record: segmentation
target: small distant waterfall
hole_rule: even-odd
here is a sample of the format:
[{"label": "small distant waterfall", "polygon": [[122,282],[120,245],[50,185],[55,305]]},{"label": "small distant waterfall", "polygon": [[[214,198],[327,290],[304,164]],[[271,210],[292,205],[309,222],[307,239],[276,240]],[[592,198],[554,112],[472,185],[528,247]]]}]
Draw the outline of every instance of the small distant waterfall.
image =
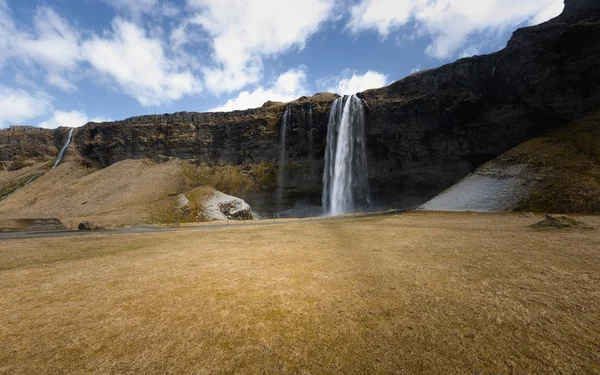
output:
[{"label": "small distant waterfall", "polygon": [[62,161],[65,153],[71,141],[72,136],[74,129],[75,128],[71,128],[68,133],[64,143],[62,147],[52,168],[56,168]]},{"label": "small distant waterfall", "polygon": [[369,205],[369,196],[364,109],[362,100],[355,95],[343,97],[335,100],[331,108],[328,126],[323,185],[322,203],[325,214],[336,215],[353,212],[360,208]]},{"label": "small distant waterfall", "polygon": [[314,160],[313,149],[313,118],[312,103],[309,103],[309,107],[308,114],[306,121],[308,132],[308,160],[312,177],[314,170],[314,165],[313,158]]},{"label": "small distant waterfall", "polygon": [[287,106],[282,116],[281,122],[280,135],[280,146],[279,169],[278,179],[277,196],[277,210],[281,212],[283,200],[283,186],[285,178],[286,149],[287,137],[287,130],[291,123],[291,108]]}]

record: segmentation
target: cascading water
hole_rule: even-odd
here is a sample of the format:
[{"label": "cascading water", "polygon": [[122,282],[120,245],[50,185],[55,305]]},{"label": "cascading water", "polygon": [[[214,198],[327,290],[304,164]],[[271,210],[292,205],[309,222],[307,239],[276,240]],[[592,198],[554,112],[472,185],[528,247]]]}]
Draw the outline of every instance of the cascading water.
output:
[{"label": "cascading water", "polygon": [[306,124],[307,124],[308,136],[308,160],[310,168],[311,174],[311,176],[314,175],[314,165],[313,158],[314,160],[313,149],[313,116],[312,105],[313,104],[309,103],[309,107],[308,116]]},{"label": "cascading water", "polygon": [[282,207],[283,197],[283,186],[285,178],[286,147],[287,137],[287,129],[291,122],[291,110],[289,106],[287,106],[282,116],[281,122],[280,135],[280,146],[279,169],[278,181],[277,194],[277,211],[281,211]]},{"label": "cascading water", "polygon": [[338,98],[332,105],[328,124],[327,143],[325,155],[325,164],[323,180],[323,190],[322,201],[324,214],[335,215],[354,212],[358,209],[369,205],[369,196],[364,109],[362,100],[355,95]]},{"label": "cascading water", "polygon": [[65,153],[71,141],[72,135],[74,130],[75,129],[71,128],[68,133],[62,148],[61,149],[54,164],[51,168],[56,168],[62,161]]}]

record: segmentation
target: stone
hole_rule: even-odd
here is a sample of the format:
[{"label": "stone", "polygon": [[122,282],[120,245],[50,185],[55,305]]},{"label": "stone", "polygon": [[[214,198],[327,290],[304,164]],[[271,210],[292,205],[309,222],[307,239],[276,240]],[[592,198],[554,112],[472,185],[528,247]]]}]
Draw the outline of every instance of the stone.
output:
[{"label": "stone", "polygon": [[90,231],[94,230],[94,224],[88,221],[83,221],[85,222],[81,222],[78,226],[78,230],[83,231]]},{"label": "stone", "polygon": [[546,214],[545,219],[539,222],[532,225],[533,228],[540,229],[564,229],[568,228],[585,229],[593,229],[593,227],[589,226],[583,219],[579,218],[571,217],[566,215],[562,215]]},{"label": "stone", "polygon": [[223,193],[215,190],[212,195],[207,199],[202,208],[202,215],[208,220],[252,220],[253,218],[251,207],[242,199],[232,196]]}]

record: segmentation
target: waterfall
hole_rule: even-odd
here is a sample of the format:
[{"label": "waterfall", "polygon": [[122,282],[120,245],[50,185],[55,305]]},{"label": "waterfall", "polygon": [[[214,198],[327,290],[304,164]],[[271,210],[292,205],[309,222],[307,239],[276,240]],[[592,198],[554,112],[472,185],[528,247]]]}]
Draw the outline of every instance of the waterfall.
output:
[{"label": "waterfall", "polygon": [[355,95],[345,96],[334,101],[330,113],[327,135],[327,143],[325,155],[325,165],[323,179],[323,188],[322,201],[324,213],[332,215],[336,215],[353,212],[360,208],[369,205],[369,196],[364,109],[362,100]]},{"label": "waterfall", "polygon": [[281,122],[280,135],[280,146],[279,169],[278,179],[277,196],[277,210],[281,211],[282,207],[283,195],[283,187],[285,176],[286,149],[286,145],[287,139],[286,140],[287,130],[288,126],[291,125],[291,110],[289,106],[287,106],[282,116]]},{"label": "waterfall", "polygon": [[311,175],[312,176],[314,175],[313,148],[313,118],[312,103],[309,102],[309,107],[307,123],[308,135],[308,159]]},{"label": "waterfall", "polygon": [[75,128],[71,128],[68,133],[64,143],[62,147],[52,168],[55,168],[61,163],[65,153],[71,141],[72,136],[74,129]]}]

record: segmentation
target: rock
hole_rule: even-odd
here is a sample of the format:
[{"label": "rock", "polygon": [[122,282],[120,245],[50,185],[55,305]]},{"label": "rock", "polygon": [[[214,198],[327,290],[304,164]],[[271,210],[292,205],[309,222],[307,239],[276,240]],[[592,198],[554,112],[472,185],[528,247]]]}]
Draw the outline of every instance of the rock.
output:
[{"label": "rock", "polygon": [[560,215],[546,214],[545,219],[539,222],[532,225],[533,228],[540,229],[563,229],[567,228],[588,229],[593,229],[593,227],[589,226],[583,219],[579,218],[572,217],[565,215]]},{"label": "rock", "polygon": [[280,102],[268,100],[268,101],[263,104],[262,107],[263,108],[272,107],[272,106],[284,104],[283,102]]},{"label": "rock", "polygon": [[535,215],[533,213],[527,212],[529,213],[523,213],[518,217],[521,218],[533,218]]},{"label": "rock", "polygon": [[202,213],[207,220],[224,220],[228,219],[233,220],[252,220],[253,218],[251,207],[243,200],[239,198],[231,196],[215,190],[212,195],[207,200],[203,206]]},{"label": "rock", "polygon": [[12,126],[7,129],[0,129],[0,160],[1,162],[16,161],[22,159],[41,158],[45,157],[51,159],[56,157],[62,141],[66,135],[65,128],[51,129],[47,129],[29,126]]},{"label": "rock", "polygon": [[83,221],[85,222],[81,222],[78,226],[78,230],[83,231],[91,231],[95,229],[93,223],[92,223],[88,221]]},{"label": "rock", "polygon": [[185,215],[193,214],[196,221],[240,220],[253,220],[253,216],[251,208],[244,200],[221,192],[207,186],[203,186],[189,191],[179,196],[177,207],[179,211]]}]

